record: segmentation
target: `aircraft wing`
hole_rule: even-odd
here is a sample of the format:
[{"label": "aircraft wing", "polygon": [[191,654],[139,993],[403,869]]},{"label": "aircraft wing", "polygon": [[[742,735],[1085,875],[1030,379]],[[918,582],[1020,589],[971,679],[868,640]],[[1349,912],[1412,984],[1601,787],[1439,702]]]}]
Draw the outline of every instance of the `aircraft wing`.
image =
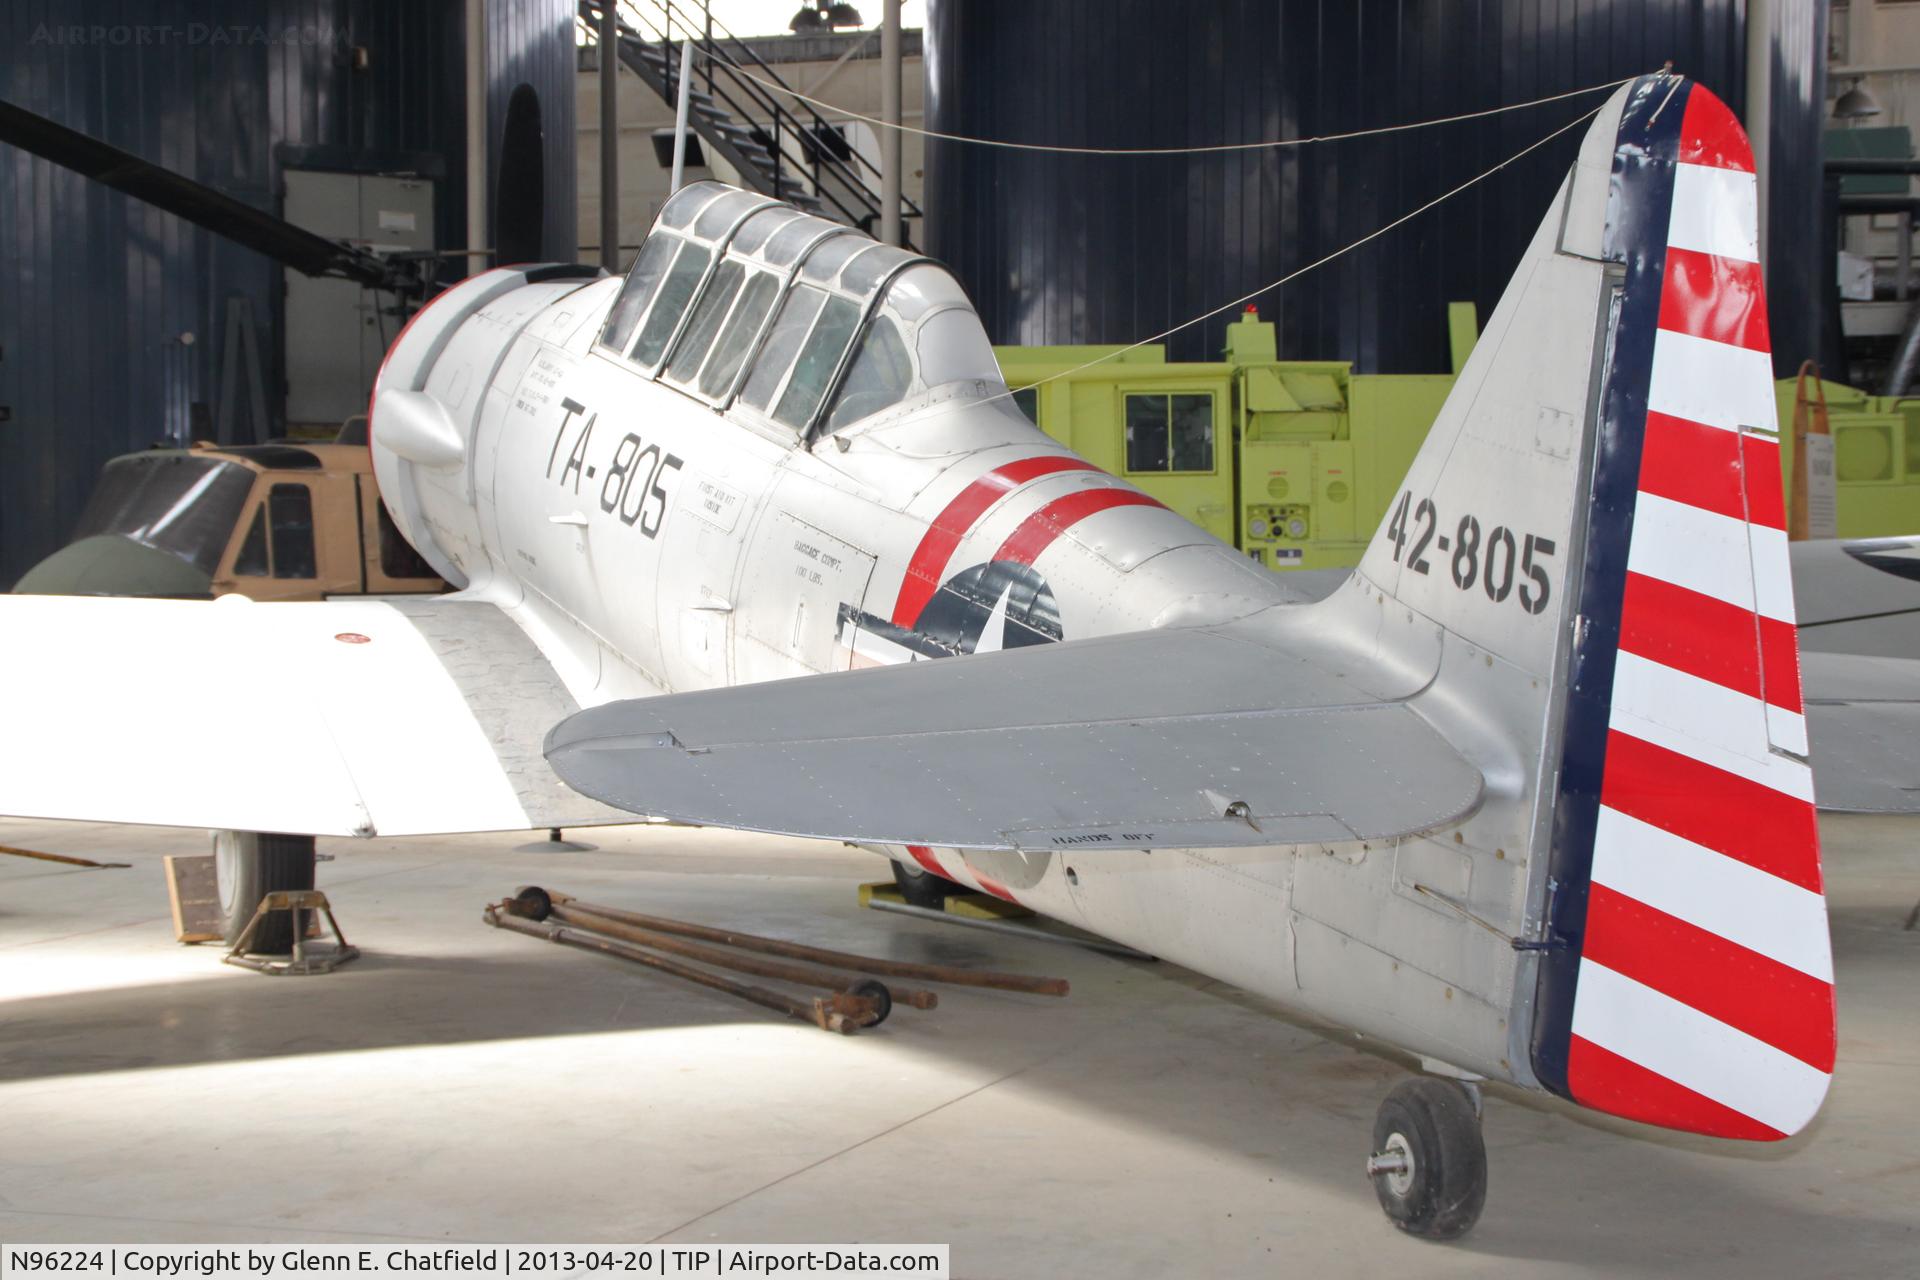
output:
[{"label": "aircraft wing", "polygon": [[1815,765],[1816,802],[1821,809],[1855,812],[1920,812],[1920,660],[1810,651],[1801,655],[1809,732]]},{"label": "aircraft wing", "polygon": [[547,758],[573,788],[620,807],[688,821],[802,836],[977,849],[1207,847],[1385,838],[1439,826],[1473,810],[1482,792],[1482,774],[1402,702],[1378,700],[1316,665],[1218,629],[1147,632],[598,706],[574,716],[548,735]]},{"label": "aircraft wing", "polygon": [[0,622],[8,659],[0,671],[0,814],[327,835],[395,835],[572,826],[635,820],[568,791],[539,755],[541,736],[579,707],[528,635],[495,606],[434,598],[266,604],[230,597],[214,602],[20,595],[0,597]]}]

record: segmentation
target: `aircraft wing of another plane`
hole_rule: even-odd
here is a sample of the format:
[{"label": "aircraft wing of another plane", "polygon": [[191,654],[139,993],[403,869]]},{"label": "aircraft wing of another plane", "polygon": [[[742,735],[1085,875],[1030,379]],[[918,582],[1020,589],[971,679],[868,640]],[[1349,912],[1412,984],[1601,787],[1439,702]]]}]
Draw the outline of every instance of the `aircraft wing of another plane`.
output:
[{"label": "aircraft wing of another plane", "polygon": [[570,786],[614,805],[696,823],[879,843],[1031,851],[1068,848],[1212,847],[1385,838],[1435,827],[1472,811],[1482,794],[1482,775],[1418,715],[1399,702],[1380,700],[1318,666],[1219,629],[1153,631],[600,706],[571,717],[548,737],[547,757]]},{"label": "aircraft wing of another plane", "polygon": [[0,812],[24,816],[329,835],[395,835],[571,826],[635,820],[567,790],[540,756],[541,735],[579,707],[526,633],[492,605],[431,598],[263,604],[232,597],[216,602],[20,595],[0,597],[8,660],[0,669]]},{"label": "aircraft wing of another plane", "polygon": [[1816,768],[1816,801],[1821,809],[1855,812],[1920,812],[1920,660],[1809,651],[1801,655],[1809,731]]}]

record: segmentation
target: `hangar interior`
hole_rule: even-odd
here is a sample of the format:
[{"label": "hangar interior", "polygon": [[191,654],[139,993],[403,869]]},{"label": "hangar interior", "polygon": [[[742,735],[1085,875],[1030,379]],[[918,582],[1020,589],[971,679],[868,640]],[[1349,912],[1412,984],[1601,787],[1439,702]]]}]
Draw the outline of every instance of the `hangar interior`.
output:
[{"label": "hangar interior", "polygon": [[[0,1232],[11,1242],[938,1242],[952,1276],[1232,1276],[1413,1266],[1425,1274],[1895,1275],[1910,1267],[1920,1190],[1903,1083],[1920,1063],[1909,976],[1919,947],[1920,291],[1913,269],[1920,7],[1894,0],[1536,0],[1014,5],[1003,0],[356,0],[32,3],[0,20],[0,650],[0,1132]],[[1578,298],[1576,361],[1532,302]],[[1667,763],[1625,779],[1630,710]],[[1689,416],[1732,454],[1660,444]],[[1651,520],[1719,502],[1716,525]]]}]

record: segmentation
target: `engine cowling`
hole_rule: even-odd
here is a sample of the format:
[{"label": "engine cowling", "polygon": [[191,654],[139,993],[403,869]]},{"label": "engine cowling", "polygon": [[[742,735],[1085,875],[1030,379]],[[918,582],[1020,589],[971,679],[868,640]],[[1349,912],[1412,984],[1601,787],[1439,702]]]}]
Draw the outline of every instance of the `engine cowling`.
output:
[{"label": "engine cowling", "polygon": [[493,269],[456,284],[419,309],[391,346],[375,381],[369,407],[369,444],[379,489],[399,530],[441,576],[458,588],[477,587],[492,577],[493,563],[481,531],[475,487],[474,448],[487,392],[506,354],[528,322],[555,298],[600,275],[598,269],[572,264]]}]

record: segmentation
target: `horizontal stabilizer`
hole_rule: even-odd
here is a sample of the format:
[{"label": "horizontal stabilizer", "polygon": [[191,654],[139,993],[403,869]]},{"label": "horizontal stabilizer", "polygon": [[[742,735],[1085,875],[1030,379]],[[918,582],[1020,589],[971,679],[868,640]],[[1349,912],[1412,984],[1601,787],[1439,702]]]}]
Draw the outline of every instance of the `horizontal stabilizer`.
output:
[{"label": "horizontal stabilizer", "polygon": [[1308,663],[1215,630],[1168,630],[612,704],[576,714],[548,735],[547,759],[570,787],[612,805],[660,817],[801,836],[974,849],[1217,847],[1385,838],[1432,828],[1472,811],[1481,793],[1481,774],[1421,718],[1401,703],[1374,701]]}]

